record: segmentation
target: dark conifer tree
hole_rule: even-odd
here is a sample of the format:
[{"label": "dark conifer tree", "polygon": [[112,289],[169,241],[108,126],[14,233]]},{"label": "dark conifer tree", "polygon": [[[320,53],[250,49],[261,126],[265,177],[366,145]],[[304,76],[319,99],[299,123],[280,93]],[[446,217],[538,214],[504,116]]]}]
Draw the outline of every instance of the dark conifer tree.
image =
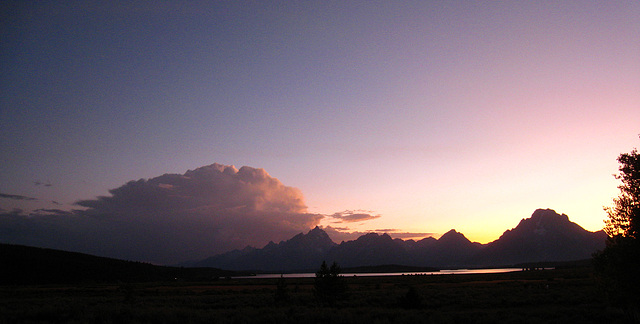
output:
[{"label": "dark conifer tree", "polygon": [[324,303],[332,305],[338,300],[343,299],[346,295],[347,287],[342,275],[340,275],[341,269],[334,261],[330,268],[327,265],[326,261],[323,261],[319,269],[316,273],[314,284],[314,293],[317,299]]},{"label": "dark conifer tree", "polygon": [[609,218],[605,221],[605,231],[609,236],[606,248],[594,255],[594,263],[601,282],[611,302],[624,309],[633,321],[640,322],[640,269],[640,248],[638,227],[640,219],[640,156],[635,148],[629,153],[623,153],[618,158],[620,174],[615,177],[623,183],[619,186],[620,192],[618,197],[613,200],[613,206],[605,208]]}]

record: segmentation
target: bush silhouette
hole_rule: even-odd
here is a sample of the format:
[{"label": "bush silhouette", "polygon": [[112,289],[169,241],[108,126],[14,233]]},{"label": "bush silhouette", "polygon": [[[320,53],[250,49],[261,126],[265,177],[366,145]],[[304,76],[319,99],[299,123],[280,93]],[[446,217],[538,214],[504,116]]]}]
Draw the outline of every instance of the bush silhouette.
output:
[{"label": "bush silhouette", "polygon": [[285,280],[283,276],[284,275],[281,275],[276,284],[276,290],[274,298],[275,298],[276,302],[285,302],[289,300],[289,294],[286,281]]},{"label": "bush silhouette", "polygon": [[422,307],[422,297],[416,289],[412,286],[413,287],[410,287],[406,294],[402,296],[399,300],[400,307],[407,308],[413,309]]}]

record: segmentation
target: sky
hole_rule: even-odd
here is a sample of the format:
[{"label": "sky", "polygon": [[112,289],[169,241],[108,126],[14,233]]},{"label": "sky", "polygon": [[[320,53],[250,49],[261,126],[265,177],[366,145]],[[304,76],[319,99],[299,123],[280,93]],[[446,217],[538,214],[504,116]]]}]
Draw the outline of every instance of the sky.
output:
[{"label": "sky", "polygon": [[[168,263],[183,257],[195,258],[252,243],[258,247],[319,225],[331,228],[333,241],[352,237],[345,233],[385,232],[400,238],[439,236],[453,228],[474,242],[489,243],[539,208],[551,208],[590,231],[601,230],[606,215],[603,210],[617,194],[617,156],[640,145],[640,1],[442,1],[111,1],[43,1],[35,3],[8,0],[0,5],[0,241],[52,246],[105,255]],[[123,253],[133,245],[137,253]]]}]

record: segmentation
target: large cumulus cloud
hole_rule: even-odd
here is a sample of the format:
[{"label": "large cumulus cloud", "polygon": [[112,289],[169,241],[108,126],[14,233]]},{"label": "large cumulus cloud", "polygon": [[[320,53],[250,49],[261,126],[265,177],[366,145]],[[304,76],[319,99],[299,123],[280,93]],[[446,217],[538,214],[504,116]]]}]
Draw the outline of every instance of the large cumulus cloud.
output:
[{"label": "large cumulus cloud", "polygon": [[4,242],[52,247],[133,260],[139,260],[167,264],[202,258],[248,245],[260,247],[272,240],[276,241],[287,239],[316,225],[323,216],[308,213],[301,190],[283,185],[279,180],[270,176],[265,170],[248,167],[237,169],[232,166],[215,164],[178,174],[166,174],[155,178],[132,181],[118,188],[109,191],[111,195],[77,202],[83,209],[65,213],[59,211],[47,213],[42,211],[25,216],[14,213],[0,214],[0,239]]}]

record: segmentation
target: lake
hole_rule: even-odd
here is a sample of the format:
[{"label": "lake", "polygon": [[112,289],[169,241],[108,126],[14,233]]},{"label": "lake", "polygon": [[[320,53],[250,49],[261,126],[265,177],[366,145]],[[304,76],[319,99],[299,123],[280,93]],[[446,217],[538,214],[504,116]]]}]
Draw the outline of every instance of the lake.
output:
[{"label": "lake", "polygon": [[[522,271],[522,268],[495,268],[493,269],[466,269],[444,270],[433,272],[402,272],[380,273],[344,273],[343,276],[348,277],[356,276],[360,277],[373,276],[391,276],[414,275],[435,275],[458,274],[478,274],[501,273],[520,271]],[[288,273],[283,274],[260,274],[253,276],[247,276],[233,277],[236,278],[279,278],[282,276],[285,278],[306,278],[315,277],[315,273]]]}]

